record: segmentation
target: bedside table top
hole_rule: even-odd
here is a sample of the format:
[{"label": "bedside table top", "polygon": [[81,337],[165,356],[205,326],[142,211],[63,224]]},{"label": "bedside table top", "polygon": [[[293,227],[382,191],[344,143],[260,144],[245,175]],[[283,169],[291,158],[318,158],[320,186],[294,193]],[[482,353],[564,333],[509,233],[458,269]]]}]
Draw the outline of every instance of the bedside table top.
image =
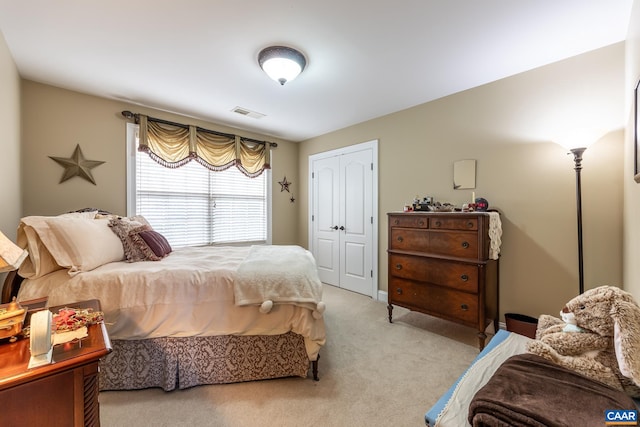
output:
[{"label": "bedside table top", "polygon": [[[13,343],[7,342],[0,343],[0,390],[7,388],[61,371],[95,361],[107,355],[111,350],[111,344],[104,323],[102,322],[87,327],[88,336],[80,340],[57,345],[53,349],[52,363],[47,365],[29,369],[27,368],[30,357],[30,341],[27,337],[20,339]],[[68,307],[82,309],[91,308],[95,311],[100,311],[100,304],[98,300],[82,301],[48,308],[53,314],[57,313],[60,308]]]}]

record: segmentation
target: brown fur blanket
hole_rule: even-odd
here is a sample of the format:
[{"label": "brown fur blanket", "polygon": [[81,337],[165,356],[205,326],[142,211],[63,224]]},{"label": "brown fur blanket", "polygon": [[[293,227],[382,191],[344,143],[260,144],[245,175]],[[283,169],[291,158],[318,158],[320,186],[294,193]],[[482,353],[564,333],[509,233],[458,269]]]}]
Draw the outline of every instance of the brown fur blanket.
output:
[{"label": "brown fur blanket", "polygon": [[468,421],[473,427],[496,426],[604,426],[604,411],[610,409],[637,409],[634,401],[625,393],[571,371],[534,354],[519,354],[508,359],[499,367],[484,387],[478,390],[471,402],[469,408]]}]

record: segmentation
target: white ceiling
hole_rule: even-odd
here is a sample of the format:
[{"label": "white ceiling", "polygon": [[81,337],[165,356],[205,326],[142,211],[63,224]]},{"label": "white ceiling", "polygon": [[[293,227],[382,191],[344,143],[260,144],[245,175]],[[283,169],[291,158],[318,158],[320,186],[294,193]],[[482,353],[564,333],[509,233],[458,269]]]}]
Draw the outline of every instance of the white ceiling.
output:
[{"label": "white ceiling", "polygon": [[[625,40],[633,0],[400,0],[392,1],[350,0],[104,0],[0,0],[0,29],[23,78],[94,95],[131,102],[293,141],[300,141]],[[289,45],[302,51],[308,59],[307,69],[294,81],[282,86],[266,77],[256,61],[259,50],[270,45]],[[267,115],[257,120],[230,111],[237,106]]]}]

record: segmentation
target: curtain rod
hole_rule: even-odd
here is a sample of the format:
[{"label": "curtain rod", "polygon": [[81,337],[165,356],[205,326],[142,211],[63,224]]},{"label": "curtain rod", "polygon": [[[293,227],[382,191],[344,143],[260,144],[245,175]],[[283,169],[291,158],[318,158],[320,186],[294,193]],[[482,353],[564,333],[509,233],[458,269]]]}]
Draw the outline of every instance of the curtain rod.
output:
[{"label": "curtain rod", "polygon": [[[157,122],[165,124],[188,129],[189,125],[179,123],[156,118],[148,117],[148,119]],[[125,110],[120,113],[126,118],[129,119],[133,119],[135,123],[139,123],[139,114],[126,110]],[[274,142],[262,141],[251,138],[241,137],[243,140],[255,143],[262,144],[269,144],[272,148],[277,148],[278,144]],[[215,134],[217,135],[235,138],[237,135],[214,131],[196,126],[197,129],[203,131]]]}]

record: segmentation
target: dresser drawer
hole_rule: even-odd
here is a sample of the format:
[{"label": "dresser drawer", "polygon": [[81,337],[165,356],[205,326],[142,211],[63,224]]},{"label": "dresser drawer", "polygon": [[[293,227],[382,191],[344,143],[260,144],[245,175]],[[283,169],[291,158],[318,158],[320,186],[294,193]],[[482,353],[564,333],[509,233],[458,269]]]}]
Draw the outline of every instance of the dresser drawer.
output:
[{"label": "dresser drawer", "polygon": [[433,217],[429,219],[429,228],[435,229],[456,230],[467,230],[474,231],[478,230],[478,218],[448,217]]},{"label": "dresser drawer", "polygon": [[469,294],[435,286],[431,286],[421,283],[394,277],[390,279],[389,288],[389,295],[390,303],[440,316],[441,317],[457,320],[469,324],[475,324],[478,320],[478,302],[477,295]]},{"label": "dresser drawer", "polygon": [[396,250],[422,252],[426,254],[436,254],[461,258],[476,259],[480,256],[478,237],[477,233],[469,232],[439,231],[431,231],[427,229],[394,228],[390,228],[389,245],[389,249]]},{"label": "dresser drawer", "polygon": [[431,232],[429,235],[429,252],[433,254],[438,254],[463,258],[478,259],[480,255],[479,250],[478,236],[477,233],[447,232]]},{"label": "dresser drawer", "polygon": [[420,228],[428,228],[428,220],[426,216],[413,214],[397,216],[389,216],[389,227],[397,227]]},{"label": "dresser drawer", "polygon": [[394,249],[408,251],[429,252],[429,231],[425,229],[391,228],[390,231],[390,249]]},{"label": "dresser drawer", "polygon": [[389,271],[390,275],[401,278],[430,283],[458,290],[474,293],[478,293],[478,287],[479,267],[472,264],[468,264],[452,262],[417,256],[390,254],[389,259]]}]

